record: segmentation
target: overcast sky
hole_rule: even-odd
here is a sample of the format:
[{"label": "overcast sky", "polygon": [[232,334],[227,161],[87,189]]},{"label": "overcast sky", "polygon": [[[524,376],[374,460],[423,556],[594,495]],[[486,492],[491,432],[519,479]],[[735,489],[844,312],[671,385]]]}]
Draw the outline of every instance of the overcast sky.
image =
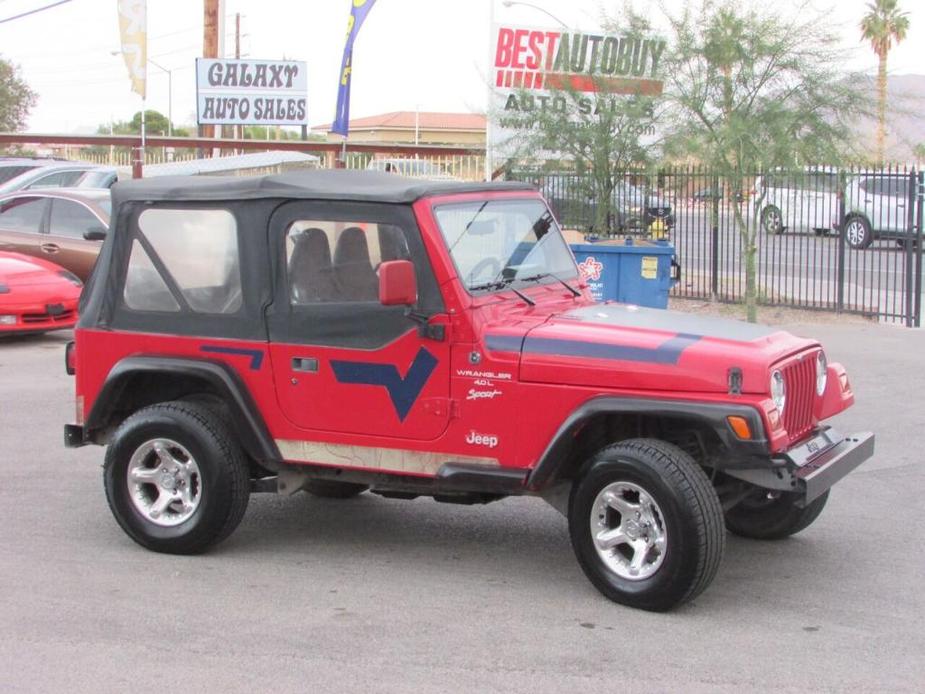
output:
[{"label": "overcast sky", "polygon": [[[493,1],[496,21],[527,26],[556,26],[552,19],[530,6],[505,7],[501,0],[379,0],[368,16],[355,46],[351,117],[358,117],[396,110],[484,111],[487,101],[484,73],[488,61],[489,18]],[[89,131],[111,119],[126,120],[140,108],[140,98],[131,92],[124,62],[110,53],[120,48],[115,0],[72,0],[68,3],[22,19],[0,24],[0,55],[20,65],[26,80],[40,95],[27,129],[33,132]],[[234,14],[242,13],[242,51],[247,57],[269,59],[285,58],[307,61],[309,74],[308,119],[311,126],[332,121],[350,0],[225,0],[226,55],[234,55]],[[202,46],[202,3],[198,0],[148,0],[148,57],[173,73],[173,121],[187,125],[195,122],[195,59]],[[816,13],[830,23],[854,52],[851,68],[874,72],[877,60],[867,45],[859,42],[857,26],[865,10],[865,0],[773,0],[782,12],[801,7],[803,13]],[[909,14],[912,26],[907,40],[889,54],[892,74],[925,74],[925,1],[899,0]],[[612,13],[623,4],[614,0],[534,0],[539,5],[573,28],[591,30],[599,26],[602,13]],[[168,113],[168,76],[153,65],[149,67],[148,108]],[[0,0],[0,20],[48,4],[54,0]],[[682,0],[665,0],[668,6],[678,8]]]}]

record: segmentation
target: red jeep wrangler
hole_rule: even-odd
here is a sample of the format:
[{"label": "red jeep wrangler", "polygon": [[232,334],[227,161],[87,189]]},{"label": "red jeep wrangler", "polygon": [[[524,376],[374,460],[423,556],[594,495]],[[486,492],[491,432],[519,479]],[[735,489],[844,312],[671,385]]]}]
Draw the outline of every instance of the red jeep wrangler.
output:
[{"label": "red jeep wrangler", "polygon": [[254,178],[161,178],[115,185],[112,229],[82,300],[76,344],[68,347],[68,369],[76,374],[77,423],[64,428],[67,445],[106,444],[105,491],[116,521],[134,541],[157,552],[199,553],[232,533],[244,514],[251,491],[348,497],[365,491],[409,500],[421,495],[453,503],[484,503],[512,495],[540,495],[567,516],[577,560],[593,584],[611,600],[661,611],[696,596],[714,577],[723,554],[725,529],[750,538],[781,538],[806,528],[822,511],[830,486],[873,454],[873,434],[845,436],[819,423],[853,403],[852,391],[843,367],[828,363],[818,343],[759,326],[592,301],[547,204],[533,188],[519,184],[423,182],[375,172],[320,171]]}]

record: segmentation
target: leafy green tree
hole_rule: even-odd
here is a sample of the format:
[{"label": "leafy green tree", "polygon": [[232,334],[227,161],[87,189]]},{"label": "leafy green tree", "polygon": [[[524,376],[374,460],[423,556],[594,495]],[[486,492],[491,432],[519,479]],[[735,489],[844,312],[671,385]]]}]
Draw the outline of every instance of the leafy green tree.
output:
[{"label": "leafy green tree", "polygon": [[878,97],[877,162],[882,165],[884,161],[884,151],[887,91],[887,61],[894,39],[897,44],[905,39],[909,28],[908,13],[901,12],[898,7],[898,0],[875,0],[867,5],[869,11],[863,18],[860,24],[862,39],[870,42],[872,49],[878,57],[878,66],[877,89]]},{"label": "leafy green tree", "polygon": [[25,127],[28,114],[37,101],[37,95],[22,78],[18,66],[0,57],[0,132],[15,132]]},{"label": "leafy green tree", "polygon": [[[866,109],[860,79],[843,72],[844,55],[826,21],[819,17],[788,18],[728,0],[718,3],[705,0],[699,9],[689,7],[680,15],[668,17],[673,51],[666,66],[666,97],[671,107],[664,123],[671,127],[667,151],[686,154],[713,167],[735,194],[749,189],[756,173],[776,168],[842,162],[850,139],[850,123]],[[740,240],[746,282],[745,301],[748,321],[757,319],[757,289],[756,264],[763,193],[750,199],[734,194],[730,201]]]}]

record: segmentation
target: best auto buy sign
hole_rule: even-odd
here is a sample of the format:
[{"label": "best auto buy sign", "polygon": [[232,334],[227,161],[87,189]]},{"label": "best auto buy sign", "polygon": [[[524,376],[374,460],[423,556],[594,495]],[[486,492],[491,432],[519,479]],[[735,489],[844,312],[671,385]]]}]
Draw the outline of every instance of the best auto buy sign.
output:
[{"label": "best auto buy sign", "polygon": [[540,91],[546,89],[569,89],[581,92],[605,92],[615,94],[659,95],[662,91],[662,81],[657,78],[660,61],[666,45],[663,40],[630,36],[617,36],[497,26],[496,31],[495,53],[493,65],[495,87]]},{"label": "best auto buy sign", "polygon": [[[497,25],[493,29],[490,84],[492,129],[491,136],[491,158],[500,159],[513,155],[511,144],[524,126],[524,117],[537,110],[552,110],[576,122],[607,108],[614,109],[618,99],[636,96],[657,97],[663,92],[662,65],[666,44],[663,38],[531,28]],[[562,92],[575,93],[575,99]]]}]

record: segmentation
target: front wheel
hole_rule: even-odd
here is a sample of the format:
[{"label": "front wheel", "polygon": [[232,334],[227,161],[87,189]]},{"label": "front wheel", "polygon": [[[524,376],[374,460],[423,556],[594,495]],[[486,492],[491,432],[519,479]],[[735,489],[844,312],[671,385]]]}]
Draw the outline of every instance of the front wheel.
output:
[{"label": "front wheel", "polygon": [[621,604],[653,611],[664,611],[693,598],[708,586],[717,572],[724,551],[725,539],[722,510],[716,494],[707,477],[688,454],[675,446],[658,440],[634,438],[600,450],[587,464],[585,474],[573,485],[568,513],[571,541],[578,561],[588,578],[606,597]]},{"label": "front wheel", "polygon": [[762,211],[761,218],[761,223],[765,232],[769,234],[781,234],[784,230],[782,214],[778,208],[774,206],[768,206]]},{"label": "front wheel", "polygon": [[845,223],[845,238],[848,246],[854,249],[864,249],[870,246],[872,239],[871,227],[867,220],[862,217],[852,217]]},{"label": "front wheel", "polygon": [[124,421],[116,431],[106,453],[104,468],[104,482],[107,499],[114,517],[125,532],[137,543],[154,551],[178,554],[198,553],[226,538],[237,526],[245,513],[250,493],[248,468],[242,450],[223,420],[204,406],[183,402],[169,402],[143,408]]},{"label": "front wheel", "polygon": [[726,512],[725,520],[727,528],[735,534],[749,539],[772,540],[782,539],[805,529],[819,517],[827,501],[828,491],[803,507],[796,506],[796,496],[788,493],[763,490],[759,489]]}]

